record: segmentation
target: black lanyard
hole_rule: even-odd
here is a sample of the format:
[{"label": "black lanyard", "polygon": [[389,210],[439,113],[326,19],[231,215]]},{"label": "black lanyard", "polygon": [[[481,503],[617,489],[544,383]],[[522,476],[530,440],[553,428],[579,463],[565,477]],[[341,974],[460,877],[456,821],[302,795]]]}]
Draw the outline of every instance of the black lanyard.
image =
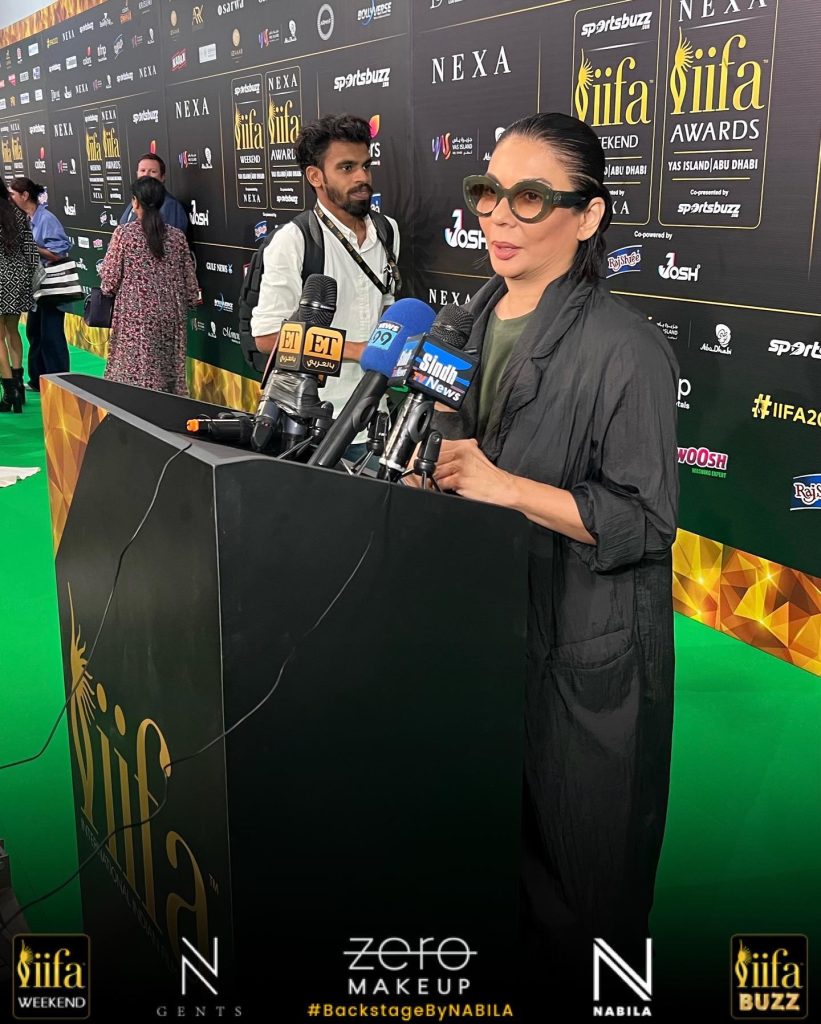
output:
[{"label": "black lanyard", "polygon": [[383,296],[387,296],[395,288],[401,287],[401,280],[394,253],[385,245],[387,259],[386,276],[392,281],[392,285],[383,283],[365,262],[358,251],[354,248],[337,227],[319,208],[315,207],[315,212],[318,219],[339,241],[368,278],[380,292]]}]

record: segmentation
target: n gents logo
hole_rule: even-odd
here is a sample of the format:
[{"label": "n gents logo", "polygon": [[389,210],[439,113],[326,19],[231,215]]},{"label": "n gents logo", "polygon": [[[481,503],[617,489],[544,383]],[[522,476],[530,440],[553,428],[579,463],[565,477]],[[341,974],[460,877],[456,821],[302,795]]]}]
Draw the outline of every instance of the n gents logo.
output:
[{"label": "n gents logo", "polygon": [[[652,940],[648,938],[645,942],[645,964],[643,977],[629,964],[602,938],[595,938],[593,948],[593,998],[594,1002],[593,1017],[614,1016],[653,1016],[649,1004],[652,998]],[[619,1006],[601,1005],[601,968],[603,964],[631,990],[645,1005]]]},{"label": "n gents logo", "polygon": [[21,934],[13,938],[13,1016],[20,1020],[53,1019],[83,1020],[90,1016],[89,949],[89,937],[82,934],[47,935]]},{"label": "n gents logo", "polygon": [[807,954],[807,937],[803,935],[749,935],[734,935],[731,941],[731,1016],[737,1020],[754,1020],[782,1016],[800,1020],[808,1016],[806,984]]}]

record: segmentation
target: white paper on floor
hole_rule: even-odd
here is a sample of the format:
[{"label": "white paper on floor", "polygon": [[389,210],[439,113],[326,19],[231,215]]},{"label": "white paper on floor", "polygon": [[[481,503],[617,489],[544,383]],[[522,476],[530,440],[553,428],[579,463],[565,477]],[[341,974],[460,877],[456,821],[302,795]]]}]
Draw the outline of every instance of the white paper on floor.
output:
[{"label": "white paper on floor", "polygon": [[0,466],[0,487],[10,486],[28,477],[32,476],[40,471],[40,467],[6,467]]}]

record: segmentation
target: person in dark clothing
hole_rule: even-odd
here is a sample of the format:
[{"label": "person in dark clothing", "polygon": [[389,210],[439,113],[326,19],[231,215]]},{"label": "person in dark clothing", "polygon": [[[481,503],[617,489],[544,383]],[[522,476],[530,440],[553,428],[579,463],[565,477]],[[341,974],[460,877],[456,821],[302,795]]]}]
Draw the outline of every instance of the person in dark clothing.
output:
[{"label": "person in dark clothing", "polygon": [[475,320],[469,345],[481,354],[478,375],[461,411],[436,417],[445,437],[435,478],[441,489],[519,510],[531,521],[523,849],[523,915],[533,994],[542,1010],[578,999],[590,1015],[593,938],[602,937],[644,977],[646,942],[668,797],[674,671],[671,549],[676,533],[678,490],[675,426],[678,367],[665,337],[644,316],[610,294],[601,280],[605,232],[613,206],[604,182],[605,157],[596,134],[583,122],[563,114],[538,114],[512,124],[499,139],[486,173],[465,179],[465,201],[482,225],[495,275],[470,301]]},{"label": "person in dark clothing", "polygon": [[[33,391],[40,391],[40,377],[45,374],[67,372],[70,368],[70,358],[64,327],[66,306],[39,300],[27,317],[26,332],[29,343],[28,365],[29,385]],[[46,191],[45,186],[37,184],[25,177],[17,177],[10,182],[10,196],[17,206],[27,215],[42,264],[54,263],[69,254],[72,243],[59,220],[46,206],[40,203],[40,196]]]}]

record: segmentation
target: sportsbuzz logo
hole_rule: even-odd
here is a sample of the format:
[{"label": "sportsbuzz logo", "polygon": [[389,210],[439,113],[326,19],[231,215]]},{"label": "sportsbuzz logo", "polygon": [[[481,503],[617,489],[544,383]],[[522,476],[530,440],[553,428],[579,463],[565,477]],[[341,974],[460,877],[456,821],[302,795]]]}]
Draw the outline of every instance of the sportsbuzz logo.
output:
[{"label": "sportsbuzz logo", "polygon": [[805,1019],[808,1015],[807,990],[807,959],[808,941],[805,935],[772,935],[748,934],[732,936],[731,945],[731,1016],[737,1020],[751,1020],[780,1018]]},{"label": "sportsbuzz logo", "polygon": [[[645,962],[643,975],[623,958],[603,938],[595,938],[593,948],[593,1017],[652,1017],[651,1003],[652,999],[652,940],[648,938],[645,943]],[[613,1004],[602,999],[602,970],[603,966],[640,1000],[640,1004]]]},{"label": "sportsbuzz logo", "polygon": [[37,1020],[50,1019],[81,1020],[88,1019],[90,1014],[90,998],[89,975],[90,952],[88,936],[80,934],[56,934],[52,935],[20,934],[13,938],[13,1016],[19,1020]]}]

